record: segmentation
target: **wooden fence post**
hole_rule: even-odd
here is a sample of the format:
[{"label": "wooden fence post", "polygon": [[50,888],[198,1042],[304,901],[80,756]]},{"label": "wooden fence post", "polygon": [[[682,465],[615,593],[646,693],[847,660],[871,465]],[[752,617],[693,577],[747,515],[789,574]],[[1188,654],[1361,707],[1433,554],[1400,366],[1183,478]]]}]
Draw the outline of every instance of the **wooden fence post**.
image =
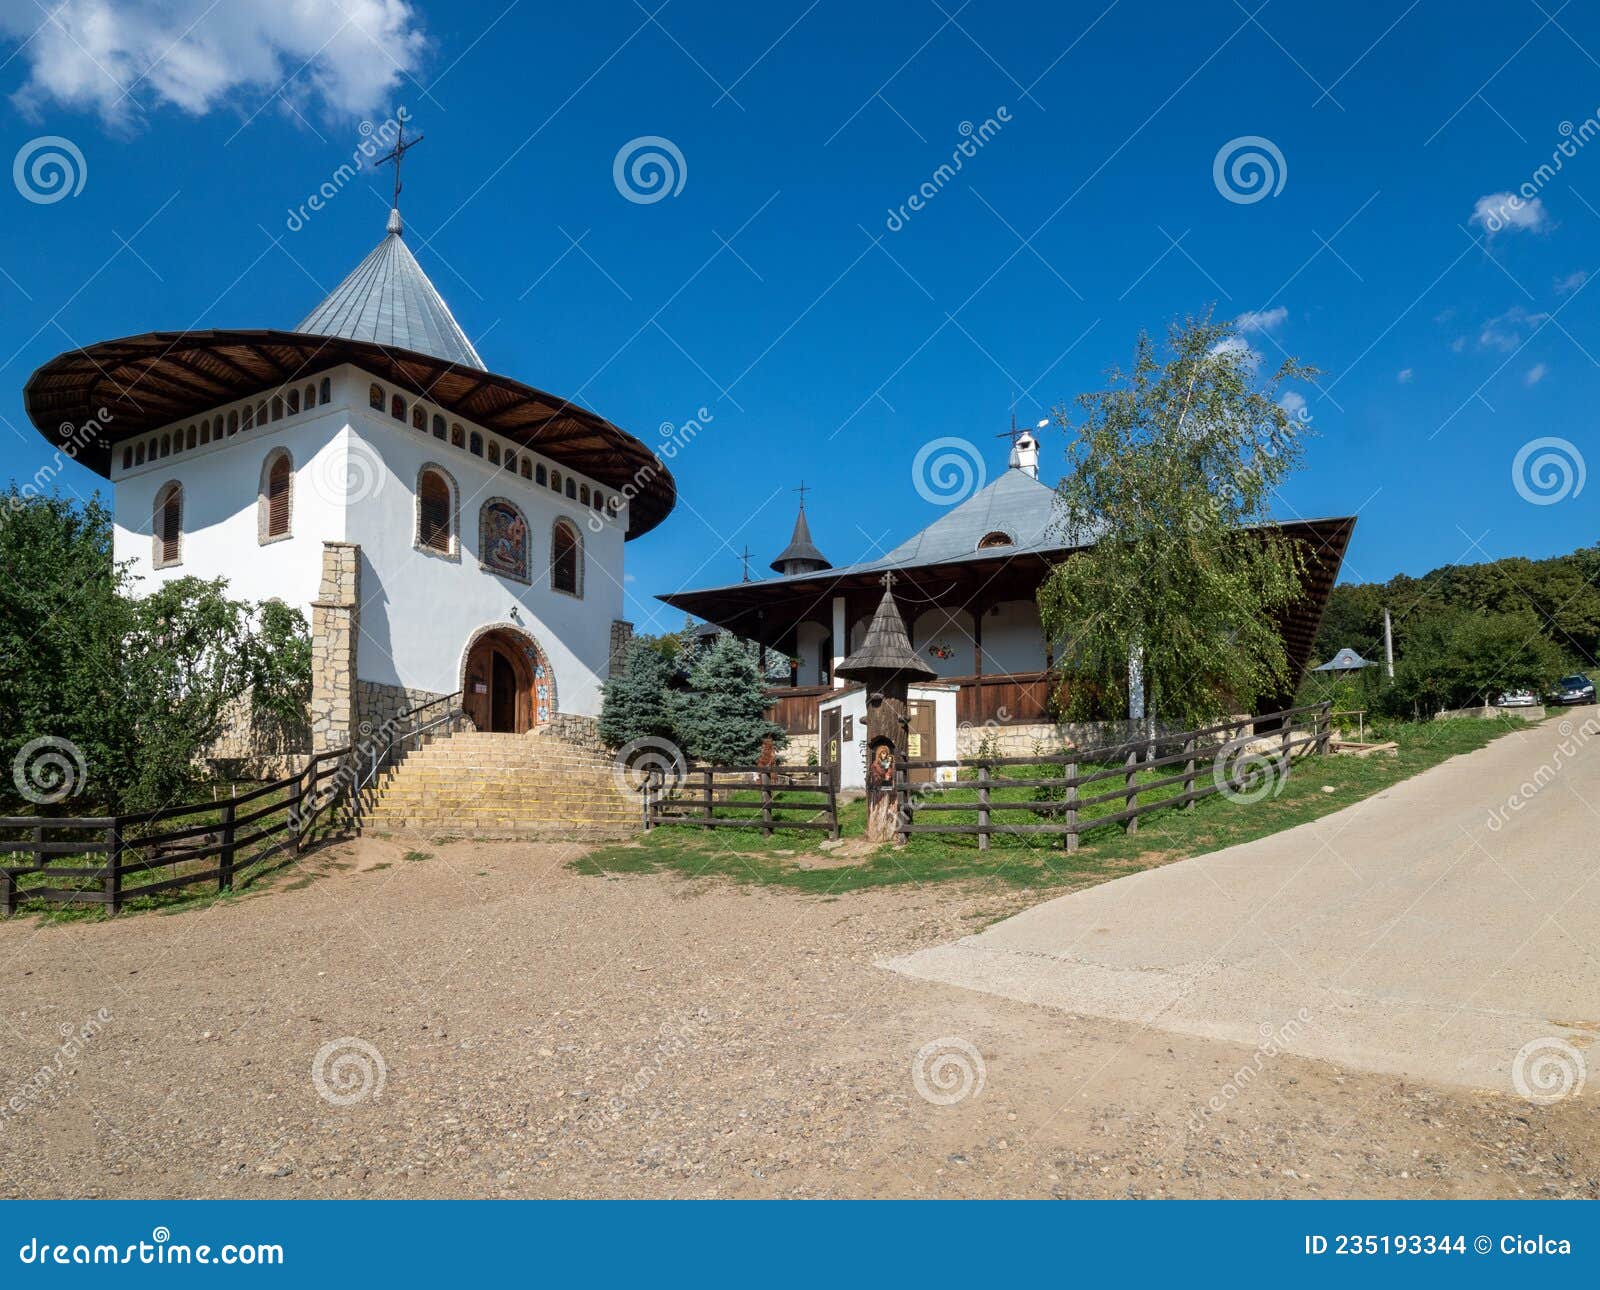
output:
[{"label": "wooden fence post", "polygon": [[706,767],[703,772],[705,795],[706,800],[704,805],[706,828],[712,828],[710,822],[713,818],[713,808],[714,788],[713,771],[712,767]]},{"label": "wooden fence post", "polygon": [[978,793],[978,822],[980,830],[978,837],[978,846],[980,850],[987,850],[990,845],[991,816],[990,809],[990,791],[989,782],[991,773],[990,764],[986,762],[979,762],[980,779]]},{"label": "wooden fence post", "polygon": [[761,811],[763,836],[770,838],[773,833],[773,817],[772,813],[773,801],[772,780],[770,768],[763,768],[760,773],[762,786],[761,801]]},{"label": "wooden fence post", "polygon": [[1078,845],[1078,817],[1077,804],[1079,796],[1077,782],[1078,763],[1069,761],[1064,767],[1064,782],[1066,786],[1066,806],[1064,817],[1067,831],[1065,835],[1065,846],[1068,853],[1076,852]]},{"label": "wooden fence post", "polygon": [[1183,791],[1186,800],[1182,809],[1187,811],[1194,809],[1196,803],[1193,796],[1196,767],[1196,754],[1197,741],[1195,735],[1191,734],[1185,739],[1184,750],[1187,758],[1185,766],[1185,778],[1183,782]]},{"label": "wooden fence post", "polygon": [[[1136,783],[1139,755],[1137,749],[1128,753],[1125,761],[1124,788],[1125,810],[1136,808],[1138,792]],[[1124,821],[1125,834],[1132,834],[1138,831],[1138,816],[1133,816]]]},{"label": "wooden fence post", "polygon": [[1319,755],[1326,755],[1329,751],[1331,736],[1331,702],[1325,700],[1319,707],[1317,718],[1317,740],[1316,749]]},{"label": "wooden fence post", "polygon": [[122,901],[122,864],[123,842],[120,824],[115,823],[106,829],[107,864],[103,881],[103,902],[109,914],[113,916],[120,912]]},{"label": "wooden fence post", "polygon": [[896,802],[896,841],[898,845],[905,845],[909,840],[910,835],[909,830],[913,822],[913,811],[909,786],[908,770],[902,760],[897,758],[895,762],[892,781]]},{"label": "wooden fence post", "polygon": [[828,793],[828,807],[831,839],[838,840],[841,835],[838,813],[838,776],[831,771],[824,769],[823,773]]},{"label": "wooden fence post", "polygon": [[222,849],[219,854],[218,881],[218,891],[231,890],[232,886],[235,857],[235,835],[236,802],[230,798],[224,808]]}]

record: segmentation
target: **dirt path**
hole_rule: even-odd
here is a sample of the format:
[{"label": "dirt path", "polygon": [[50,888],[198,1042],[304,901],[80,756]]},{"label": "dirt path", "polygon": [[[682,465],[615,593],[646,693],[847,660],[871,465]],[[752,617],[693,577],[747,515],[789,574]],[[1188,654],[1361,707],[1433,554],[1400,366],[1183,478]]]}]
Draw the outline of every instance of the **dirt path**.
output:
[{"label": "dirt path", "polygon": [[[206,910],[53,926],[18,920],[0,927],[1,1192],[8,1196],[1140,1196],[1600,1196],[1600,1101],[1589,1096],[1549,1106],[1341,1070],[1325,1063],[1054,1011],[884,972],[878,960],[950,941],[1020,907],[1018,899],[937,889],[877,891],[831,900],[660,876],[604,880],[571,874],[560,846],[450,844],[412,861],[396,843],[372,839],[310,861],[321,875]],[[62,1053],[61,1026],[98,1032]],[[923,1097],[914,1070],[919,1049],[941,1039],[944,1048],[921,1063]]]}]

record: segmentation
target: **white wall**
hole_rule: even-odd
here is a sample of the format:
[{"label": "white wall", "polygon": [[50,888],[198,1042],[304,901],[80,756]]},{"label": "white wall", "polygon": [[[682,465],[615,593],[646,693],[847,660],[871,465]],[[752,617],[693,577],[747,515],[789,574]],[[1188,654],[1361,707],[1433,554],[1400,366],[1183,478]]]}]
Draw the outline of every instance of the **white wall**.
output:
[{"label": "white wall", "polygon": [[[1042,670],[1045,666],[1044,638],[1035,601],[1010,601],[990,608],[984,615],[982,628],[984,675]],[[917,615],[913,627],[913,640],[918,656],[942,677],[971,675],[974,670],[973,622],[969,612],[934,608]],[[929,650],[938,641],[954,651],[948,659],[936,658]]]},{"label": "white wall", "polygon": [[[459,689],[465,649],[477,629],[493,624],[518,625],[538,639],[555,673],[557,709],[568,714],[596,715],[608,666],[611,623],[622,616],[625,506],[612,518],[467,452],[368,407],[369,375],[351,366],[334,370],[330,403],[151,461],[147,445],[159,443],[163,432],[146,435],[146,463],[123,468],[120,444],[113,461],[116,559],[131,561],[138,584],[151,586],[187,575],[227,578],[231,595],[252,600],[279,598],[310,616],[321,578],[323,542],[350,541],[363,548],[358,679],[444,693]],[[491,497],[509,500],[522,510],[530,527],[530,584],[479,567],[479,511]],[[458,552],[450,560],[416,548],[415,492],[419,467],[430,462],[441,466],[457,482]],[[269,452],[282,445],[291,452],[294,466],[290,538],[261,543],[257,515],[261,468]],[[154,498],[170,480],[183,485],[181,560],[175,567],[153,568]],[[549,576],[552,525],[557,515],[571,519],[582,538],[581,599],[553,590]],[[446,422],[499,439],[447,413]],[[435,408],[424,400],[430,426]]]},{"label": "white wall", "polygon": [[822,684],[824,672],[831,663],[831,655],[825,655],[825,644],[831,636],[829,629],[815,622],[801,622],[796,629],[796,652],[801,661],[797,676],[797,684],[801,686],[813,686]]},{"label": "white wall", "polygon": [[[862,790],[865,786],[865,761],[867,745],[866,710],[866,690],[857,686],[836,698],[823,699],[819,705],[818,746],[821,753],[822,731],[827,727],[823,715],[836,708],[841,714],[841,733],[845,715],[853,718],[852,740],[847,744],[841,740],[840,761],[840,788]],[[957,757],[958,725],[956,714],[956,691],[952,688],[913,685],[908,688],[908,698],[913,701],[934,703],[937,752],[926,751],[923,756]],[[955,782],[958,767],[952,765],[937,768],[936,779],[940,782]]]}]

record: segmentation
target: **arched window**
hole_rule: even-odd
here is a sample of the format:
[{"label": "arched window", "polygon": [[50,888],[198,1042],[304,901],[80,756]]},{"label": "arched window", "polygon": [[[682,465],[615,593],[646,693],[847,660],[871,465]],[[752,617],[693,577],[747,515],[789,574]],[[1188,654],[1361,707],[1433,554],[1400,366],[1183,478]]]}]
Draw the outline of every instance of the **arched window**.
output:
[{"label": "arched window", "polygon": [[384,408],[385,399],[383,389],[378,384],[374,383],[369,386],[369,407],[380,411]]},{"label": "arched window", "polygon": [[201,421],[200,428],[200,437],[199,442],[203,445],[210,442],[211,434],[211,423],[209,419]]},{"label": "arched window", "polygon": [[532,464],[530,459],[525,455],[521,457],[519,464],[521,477],[525,480],[532,480]]},{"label": "arched window", "polygon": [[238,432],[239,414],[237,410],[229,411],[227,423],[227,433],[230,437]]},{"label": "arched window", "polygon": [[483,569],[524,582],[529,581],[529,535],[527,522],[521,511],[511,502],[503,498],[493,498],[484,504],[480,511],[480,564]]},{"label": "arched window", "polygon": [[390,403],[390,414],[392,418],[402,422],[406,421],[406,402],[398,393],[392,396]]},{"label": "arched window", "polygon": [[258,427],[268,423],[267,410],[267,402],[263,400],[256,405],[255,425]]},{"label": "arched window", "polygon": [[246,405],[242,410],[242,414],[240,424],[241,431],[247,431],[252,428],[254,415],[253,409],[250,405]]},{"label": "arched window", "polygon": [[125,470],[130,469],[133,463],[133,451],[131,447],[124,446],[122,461],[122,468]]},{"label": "arched window", "polygon": [[303,401],[303,406],[307,411],[316,406],[317,400],[315,384],[309,384],[304,388]]},{"label": "arched window", "polygon": [[474,455],[482,457],[484,452],[484,447],[482,435],[475,431],[470,435],[469,446],[469,451]]},{"label": "arched window", "polygon": [[517,464],[516,452],[509,450],[504,453],[503,466],[505,470],[515,473]]},{"label": "arched window", "polygon": [[153,564],[158,569],[179,565],[181,560],[182,490],[180,483],[172,482],[163,486],[156,495],[153,530],[154,536]]},{"label": "arched window", "polygon": [[587,507],[590,503],[590,491],[588,485],[585,484],[580,487],[580,496],[581,504]]},{"label": "arched window", "polygon": [[575,527],[565,520],[557,520],[553,526],[551,553],[551,583],[554,590],[582,598],[582,555],[581,540]]},{"label": "arched window", "polygon": [[535,469],[535,483],[545,487],[548,483],[548,473],[546,467],[543,463],[538,463]]},{"label": "arched window", "polygon": [[275,422],[282,419],[284,412],[284,402],[282,396],[274,396],[271,401],[271,420]]},{"label": "arched window", "polygon": [[499,465],[501,456],[500,445],[496,442],[491,440],[488,444],[488,460],[490,465]]},{"label": "arched window", "polygon": [[319,402],[326,405],[331,399],[331,378],[326,376],[321,379],[320,386],[320,395]]},{"label": "arched window", "polygon": [[991,531],[983,536],[979,541],[977,549],[982,550],[1013,546],[1013,539],[1009,534],[1003,531]]},{"label": "arched window", "polygon": [[560,471],[552,468],[550,472],[549,484],[552,489],[559,493],[562,487],[562,477]]},{"label": "arched window", "polygon": [[433,435],[436,439],[443,440],[447,437],[445,420],[442,416],[436,413],[432,419],[432,431]]},{"label": "arched window", "polygon": [[293,470],[292,459],[288,451],[280,448],[268,454],[263,464],[258,499],[258,541],[263,544],[291,536]]},{"label": "arched window", "polygon": [[565,483],[565,495],[570,499],[576,500],[577,496],[576,480],[572,477],[568,476]]},{"label": "arched window", "polygon": [[603,510],[605,505],[604,495],[597,488],[592,495],[592,502],[595,509],[599,510]]},{"label": "arched window", "polygon": [[170,455],[171,445],[171,436],[168,434],[162,434],[160,442],[160,457],[164,458]]},{"label": "arched window", "polygon": [[296,415],[300,410],[300,393],[298,389],[292,388],[286,393],[286,410],[288,415]]},{"label": "arched window", "polygon": [[437,466],[427,465],[419,473],[417,491],[417,523],[416,546],[420,549],[442,555],[454,555],[456,551],[455,518],[455,488],[448,474]]},{"label": "arched window", "polygon": [[459,448],[465,447],[465,433],[460,423],[452,423],[450,439],[452,446]]},{"label": "arched window", "polygon": [[186,448],[191,449],[196,447],[198,443],[198,430],[196,425],[192,424],[188,427],[186,434]]},{"label": "arched window", "polygon": [[413,406],[412,415],[412,427],[416,430],[426,433],[427,427],[427,414],[425,408],[420,404]]}]

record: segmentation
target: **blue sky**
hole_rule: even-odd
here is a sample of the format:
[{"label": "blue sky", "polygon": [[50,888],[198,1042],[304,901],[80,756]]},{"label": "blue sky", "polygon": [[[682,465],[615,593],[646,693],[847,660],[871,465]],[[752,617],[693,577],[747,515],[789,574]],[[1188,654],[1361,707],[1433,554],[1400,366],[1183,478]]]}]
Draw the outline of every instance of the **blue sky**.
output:
[{"label": "blue sky", "polygon": [[[990,476],[1003,468],[1010,397],[1026,425],[1096,383],[1143,329],[1207,307],[1254,320],[1251,342],[1270,360],[1288,351],[1326,370],[1300,391],[1317,438],[1278,515],[1360,514],[1344,576],[1369,581],[1461,560],[1557,554],[1596,540],[1600,482],[1545,505],[1528,501],[1511,472],[1520,449],[1547,436],[1571,465],[1595,458],[1600,335],[1591,282],[1600,264],[1600,60],[1600,13],[1558,0],[1322,6],[1220,2],[978,5],[955,0],[809,4],[404,4],[373,0],[280,4],[67,0],[65,22],[42,30],[36,5],[0,0],[7,155],[48,134],[68,138],[83,156],[82,191],[47,203],[6,190],[0,256],[0,475],[31,476],[50,456],[22,413],[21,387],[32,369],[71,345],[160,328],[292,325],[382,236],[389,174],[363,175],[293,232],[288,217],[358,146],[360,125],[406,108],[427,139],[407,163],[407,239],[492,368],[586,404],[648,441],[706,408],[707,427],[674,462],[681,504],[666,524],[629,547],[629,612],[644,631],[677,625],[652,593],[737,579],[745,543],[760,571],[786,542],[802,476],[815,539],[835,564],[876,554],[942,513],[913,486],[918,448],[947,435],[973,442]],[[613,178],[619,149],[644,135],[667,139],[682,157],[682,188],[655,201],[628,201]],[[1214,162],[1232,140],[1272,168],[1269,194],[1217,184]],[[968,136],[987,138],[919,210],[891,218]],[[1065,450],[1059,430],[1043,434],[1045,475],[1054,478]],[[85,495],[102,481],[74,466],[62,483]],[[1537,199],[1511,209],[1495,197],[1527,184]]]}]

